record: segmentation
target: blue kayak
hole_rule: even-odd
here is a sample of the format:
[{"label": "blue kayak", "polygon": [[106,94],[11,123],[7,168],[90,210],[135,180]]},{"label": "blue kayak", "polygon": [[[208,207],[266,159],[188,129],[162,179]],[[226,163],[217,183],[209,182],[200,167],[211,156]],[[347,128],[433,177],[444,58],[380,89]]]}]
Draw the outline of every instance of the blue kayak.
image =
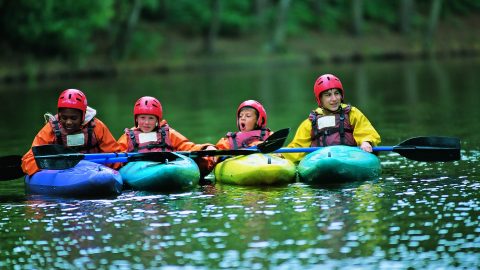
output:
[{"label": "blue kayak", "polygon": [[327,184],[340,183],[364,180],[373,180],[379,177],[381,173],[381,164],[378,158],[373,154],[364,151],[357,147],[339,145],[326,147],[311,153],[306,156],[299,163],[297,168],[300,181],[310,184]]},{"label": "blue kayak", "polygon": [[198,186],[200,178],[200,173],[199,168],[195,162],[190,158],[179,154],[174,154],[178,157],[174,160],[168,160],[165,162],[143,161],[135,161],[127,163],[126,165],[119,170],[126,185],[136,190],[153,191],[177,191],[188,190]]},{"label": "blue kayak", "polygon": [[34,194],[50,195],[72,197],[106,197],[121,194],[123,183],[121,176],[117,171],[103,165],[83,160],[74,167],[63,170],[42,170],[30,176],[26,175],[25,180],[27,193]]}]

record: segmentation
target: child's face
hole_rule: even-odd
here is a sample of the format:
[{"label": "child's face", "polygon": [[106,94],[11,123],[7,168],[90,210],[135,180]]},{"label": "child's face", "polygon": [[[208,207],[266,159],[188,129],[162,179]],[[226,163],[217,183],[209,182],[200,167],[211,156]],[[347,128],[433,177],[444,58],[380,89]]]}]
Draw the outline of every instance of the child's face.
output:
[{"label": "child's face", "polygon": [[145,114],[140,114],[136,116],[136,120],[138,125],[138,128],[143,132],[150,132],[154,130],[157,125],[157,117],[153,115]]},{"label": "child's face", "polygon": [[68,108],[60,108],[58,112],[58,115],[59,121],[63,128],[66,130],[67,134],[73,134],[79,132],[81,128],[83,112],[81,110]]},{"label": "child's face", "polygon": [[242,110],[241,108],[239,115],[238,114],[238,119],[240,131],[244,132],[254,130],[258,119],[257,114],[255,109],[251,108],[243,108]]},{"label": "child's face", "polygon": [[327,109],[331,111],[335,111],[338,110],[341,103],[342,97],[340,90],[336,89],[331,89],[326,91],[322,92],[321,97],[321,103],[322,107]]}]

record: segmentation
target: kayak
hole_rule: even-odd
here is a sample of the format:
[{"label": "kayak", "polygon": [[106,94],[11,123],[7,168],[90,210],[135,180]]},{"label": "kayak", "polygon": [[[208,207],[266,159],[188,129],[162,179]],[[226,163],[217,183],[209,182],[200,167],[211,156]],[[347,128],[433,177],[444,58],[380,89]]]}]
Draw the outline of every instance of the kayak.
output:
[{"label": "kayak", "polygon": [[296,175],[296,169],[294,164],[290,161],[273,155],[257,153],[249,155],[229,158],[217,164],[214,170],[215,180],[221,183],[250,186],[253,185],[277,185],[290,183],[295,181]]},{"label": "kayak", "polygon": [[53,195],[57,196],[76,197],[99,197],[117,195],[121,193],[123,184],[122,177],[117,171],[103,165],[83,160],[75,166],[71,168],[63,170],[42,170],[30,176],[25,176],[25,183],[27,192],[31,194]]},{"label": "kayak", "polygon": [[200,173],[198,165],[190,158],[176,153],[177,159],[165,162],[143,161],[136,161],[130,162],[120,169],[119,171],[126,185],[136,190],[153,191],[178,191],[191,189],[199,185]]},{"label": "kayak", "polygon": [[311,153],[304,157],[299,163],[297,168],[300,181],[310,184],[323,184],[340,183],[363,180],[372,180],[378,178],[381,172],[381,165],[379,159],[373,154],[364,151],[357,147],[339,145],[326,147]]}]

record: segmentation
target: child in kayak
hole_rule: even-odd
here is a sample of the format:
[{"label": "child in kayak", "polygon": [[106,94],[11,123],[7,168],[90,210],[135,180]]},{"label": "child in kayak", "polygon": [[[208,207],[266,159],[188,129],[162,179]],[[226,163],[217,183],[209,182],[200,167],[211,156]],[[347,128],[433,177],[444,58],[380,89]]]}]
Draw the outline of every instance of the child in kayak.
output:
[{"label": "child in kayak", "polygon": [[[48,113],[44,115],[46,123],[42,129],[38,132],[33,141],[32,146],[36,146],[50,144],[60,144],[79,152],[84,153],[118,152],[119,148],[115,139],[105,124],[95,117],[97,111],[87,105],[87,99],[85,95],[82,91],[75,89],[67,89],[60,94],[57,105],[57,114],[55,115]],[[22,169],[26,174],[31,175],[40,170],[35,161],[32,148],[22,157]],[[113,167],[118,166],[119,164],[111,166]]]},{"label": "child in kayak", "polygon": [[[292,148],[297,147],[316,147],[332,145],[345,145],[358,146],[365,151],[372,152],[372,146],[378,145],[381,140],[379,135],[365,115],[357,108],[348,104],[343,103],[345,92],[341,82],[337,77],[331,74],[324,74],[317,79],[314,86],[314,92],[318,107],[310,113],[309,117],[301,123],[296,132],[295,136],[288,146]],[[284,153],[283,156],[292,161],[297,163],[307,154],[303,153]]]},{"label": "child in kayak", "polygon": [[259,144],[268,138],[273,132],[266,128],[267,122],[267,114],[262,104],[254,100],[248,100],[241,103],[238,108],[236,116],[237,122],[237,127],[239,131],[235,132],[228,132],[225,137],[222,138],[217,142],[216,147],[221,150],[247,148]]},{"label": "child in kayak", "polygon": [[[187,151],[210,150],[217,150],[212,144],[196,144],[190,141],[180,133],[169,126],[167,122],[163,117],[163,111],[161,103],[155,97],[145,96],[137,100],[135,103],[133,112],[134,116],[134,127],[125,129],[125,132],[118,140],[121,152],[149,152],[172,151]],[[213,169],[215,162],[214,157],[194,158],[200,169],[200,173],[202,178],[208,174]]]}]

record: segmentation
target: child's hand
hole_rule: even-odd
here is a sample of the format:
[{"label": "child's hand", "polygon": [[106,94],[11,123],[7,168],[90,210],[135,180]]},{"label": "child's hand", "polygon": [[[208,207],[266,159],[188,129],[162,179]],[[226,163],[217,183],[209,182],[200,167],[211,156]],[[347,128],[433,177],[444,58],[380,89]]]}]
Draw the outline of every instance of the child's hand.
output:
[{"label": "child's hand", "polygon": [[218,149],[214,146],[208,146],[203,150],[216,150]]},{"label": "child's hand", "polygon": [[370,143],[366,141],[364,141],[360,146],[361,149],[367,152],[371,152],[370,153],[374,150],[373,149]]}]

